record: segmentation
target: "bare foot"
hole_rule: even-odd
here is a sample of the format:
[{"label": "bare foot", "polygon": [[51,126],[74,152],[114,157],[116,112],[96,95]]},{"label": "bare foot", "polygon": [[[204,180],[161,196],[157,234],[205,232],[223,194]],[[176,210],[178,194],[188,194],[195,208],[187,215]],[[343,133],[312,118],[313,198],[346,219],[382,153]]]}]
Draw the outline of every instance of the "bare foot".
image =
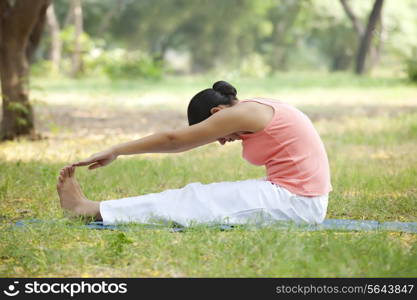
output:
[{"label": "bare foot", "polygon": [[57,186],[57,190],[59,195],[61,206],[64,210],[69,211],[72,215],[79,216],[92,216],[100,219],[99,206],[98,202],[91,201],[87,199],[81,190],[80,186],[75,178],[75,167],[67,166],[60,170]]}]

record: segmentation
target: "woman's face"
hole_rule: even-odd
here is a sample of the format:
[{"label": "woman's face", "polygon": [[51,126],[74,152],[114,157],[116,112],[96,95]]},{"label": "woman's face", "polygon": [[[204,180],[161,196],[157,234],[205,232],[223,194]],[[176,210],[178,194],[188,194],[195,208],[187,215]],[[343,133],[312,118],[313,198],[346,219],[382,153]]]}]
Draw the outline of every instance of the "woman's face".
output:
[{"label": "woman's face", "polygon": [[223,145],[228,142],[232,142],[236,140],[241,140],[239,133],[244,133],[242,132],[239,132],[235,133],[222,137],[216,140],[222,145]]},{"label": "woman's face", "polygon": [[[223,145],[228,142],[232,142],[236,140],[241,140],[239,134],[243,134],[244,132],[242,131],[240,132],[238,132],[222,137],[216,140],[222,145]],[[214,108],[213,108],[211,112],[212,114],[217,112],[223,109],[230,107],[232,105],[220,105]]]}]

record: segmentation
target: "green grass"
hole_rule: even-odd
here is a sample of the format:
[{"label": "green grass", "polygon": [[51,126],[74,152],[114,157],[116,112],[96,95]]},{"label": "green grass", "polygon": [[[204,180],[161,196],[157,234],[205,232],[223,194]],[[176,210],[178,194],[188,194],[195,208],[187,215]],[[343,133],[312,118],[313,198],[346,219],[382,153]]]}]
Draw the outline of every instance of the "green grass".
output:
[{"label": "green grass", "polygon": [[[415,277],[417,273],[417,234],[379,232],[301,232],[293,229],[279,230],[268,228],[254,230],[238,229],[224,232],[201,226],[179,233],[173,233],[166,229],[149,229],[126,231],[96,231],[82,228],[80,220],[67,219],[61,211],[55,189],[57,173],[62,166],[113,144],[134,137],[128,134],[98,136],[94,134],[83,136],[73,135],[78,132],[64,129],[51,133],[49,139],[37,141],[24,140],[0,144],[0,273],[7,277],[50,276],[116,277],[137,276],[162,277],[206,276],[213,277],[280,277],[284,276],[331,277]],[[417,145],[417,88],[409,85],[398,79],[358,78],[346,75],[323,75],[320,79],[290,74],[278,76],[284,86],[275,87],[276,79],[254,80],[240,79],[246,93],[251,95],[272,96],[282,93],[296,97],[295,104],[312,116],[316,127],[323,138],[330,160],[333,189],[330,199],[327,217],[387,221],[417,221],[417,158],[415,149]],[[241,146],[236,143],[224,147],[212,144],[182,154],[166,155],[146,155],[119,159],[107,167],[92,171],[81,169],[77,171],[77,176],[87,196],[94,200],[107,200],[181,187],[190,182],[203,182],[230,181],[264,177],[264,168],[249,165],[241,158]],[[53,109],[56,105],[47,99],[57,97],[66,105],[82,110],[78,96],[94,106],[100,105],[100,95],[107,95],[108,99],[134,94],[138,101],[146,101],[140,93],[154,99],[163,99],[152,109],[172,107],[178,109],[175,103],[184,103],[182,97],[197,90],[205,82],[205,78],[175,80],[171,78],[159,83],[123,82],[107,87],[102,80],[69,81],[46,81],[36,97],[46,96],[43,105]],[[12,226],[17,220],[32,218],[43,219],[52,223],[22,228]],[[325,102],[316,101],[320,95],[328,95]],[[113,110],[112,105],[103,101],[102,106]],[[355,102],[360,96],[370,101]],[[160,91],[173,97],[164,99]],[[35,79],[35,85],[43,82]],[[328,79],[331,83],[322,83]]]},{"label": "green grass", "polygon": [[69,227],[65,223],[49,226],[42,226],[26,230],[12,230],[8,232],[2,246],[2,275],[7,276],[30,274],[34,276],[81,276],[90,277],[113,276],[117,277],[134,276],[183,277],[187,276],[230,277],[260,277],[305,276],[309,277],[338,276],[375,276],[390,277],[415,276],[417,254],[415,242],[411,245],[407,235],[395,235],[384,232],[378,233],[353,233],[319,232],[309,233],[263,229],[252,231],[238,229],[232,232],[220,232],[204,228],[198,228],[182,233],[172,233],[165,230],[146,230],[130,232],[95,231]]}]

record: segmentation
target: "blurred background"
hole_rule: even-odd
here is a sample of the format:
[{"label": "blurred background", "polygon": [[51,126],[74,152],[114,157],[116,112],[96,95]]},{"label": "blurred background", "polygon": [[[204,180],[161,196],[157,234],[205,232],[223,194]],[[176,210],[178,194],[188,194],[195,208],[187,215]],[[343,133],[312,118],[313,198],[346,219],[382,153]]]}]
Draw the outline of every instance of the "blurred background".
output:
[{"label": "blurred background", "polygon": [[[169,114],[172,119],[185,119],[183,113],[190,98],[200,90],[211,86],[213,82],[222,79],[235,84],[241,97],[264,96],[287,100],[297,105],[315,105],[330,104],[345,105],[385,103],[409,104],[415,101],[413,82],[417,82],[417,2],[412,0],[315,0],[135,0],[44,0],[33,3],[27,0],[12,1],[0,0],[3,22],[0,39],[3,110],[0,134],[1,140],[10,140],[23,135],[36,139],[64,129],[80,132],[79,123],[87,131],[95,126],[82,121],[93,111],[77,112],[77,110],[92,106],[134,107],[143,112],[145,107],[153,107],[141,118],[152,132],[152,113],[157,108],[177,109],[178,115]],[[92,121],[110,115],[96,108]],[[111,124],[110,129],[117,127],[129,130],[128,126]]]},{"label": "blurred background", "polygon": [[[405,112],[414,113],[417,105],[417,2],[412,0],[226,0],[61,0],[19,1],[0,0],[1,23],[0,30],[0,66],[2,85],[2,104],[0,140],[10,140],[28,136],[30,140],[77,136],[107,142],[139,137],[156,131],[187,126],[185,112],[190,98],[200,90],[209,87],[217,80],[227,80],[236,86],[241,99],[256,96],[269,97],[292,103],[305,111],[315,120],[356,116],[367,118],[382,115],[390,116]],[[10,150],[2,153],[6,158],[15,155],[16,151]],[[16,143],[5,147],[18,147]]]},{"label": "blurred background", "polygon": [[[294,0],[160,0],[156,1],[146,0],[55,0],[48,9],[46,33],[33,58],[33,74],[45,76],[58,73],[63,76],[106,76],[112,79],[129,78],[139,78],[160,79],[168,75],[179,75],[213,73],[239,76],[266,77],[278,72],[297,71],[349,72],[379,74],[415,78],[416,69],[415,65],[417,41],[417,3],[412,0],[393,1],[386,0],[378,14],[370,16],[374,7],[380,1]],[[370,35],[365,35],[369,22],[374,22]],[[359,49],[365,38],[369,44],[368,49]],[[366,60],[360,61],[359,51],[365,51]]]}]

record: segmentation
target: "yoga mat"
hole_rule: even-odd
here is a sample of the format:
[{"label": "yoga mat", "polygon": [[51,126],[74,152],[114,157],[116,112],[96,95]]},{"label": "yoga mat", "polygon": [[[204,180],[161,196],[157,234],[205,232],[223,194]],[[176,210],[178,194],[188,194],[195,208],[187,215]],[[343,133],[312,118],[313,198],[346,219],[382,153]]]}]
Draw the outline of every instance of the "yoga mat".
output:
[{"label": "yoga mat", "polygon": [[[265,225],[278,229],[294,229],[308,231],[333,230],[344,231],[370,231],[375,230],[396,232],[417,233],[417,222],[400,222],[396,221],[392,222],[381,222],[370,220],[359,220],[337,219],[328,219],[320,224],[296,224],[292,222],[277,222],[271,225]],[[134,229],[130,226],[118,225],[105,225],[100,221],[96,221],[85,225],[81,225],[81,227],[99,230],[120,230],[124,231]],[[168,229],[173,232],[182,232],[187,230],[187,227],[176,226],[172,227],[166,225],[152,224],[142,224],[139,229]],[[51,220],[30,219],[28,220],[22,220],[15,223],[15,226],[22,227],[39,224],[52,223],[55,221]],[[221,231],[231,230],[237,227],[244,227],[249,225],[213,224],[215,225],[208,225],[208,227],[217,229]]]}]

